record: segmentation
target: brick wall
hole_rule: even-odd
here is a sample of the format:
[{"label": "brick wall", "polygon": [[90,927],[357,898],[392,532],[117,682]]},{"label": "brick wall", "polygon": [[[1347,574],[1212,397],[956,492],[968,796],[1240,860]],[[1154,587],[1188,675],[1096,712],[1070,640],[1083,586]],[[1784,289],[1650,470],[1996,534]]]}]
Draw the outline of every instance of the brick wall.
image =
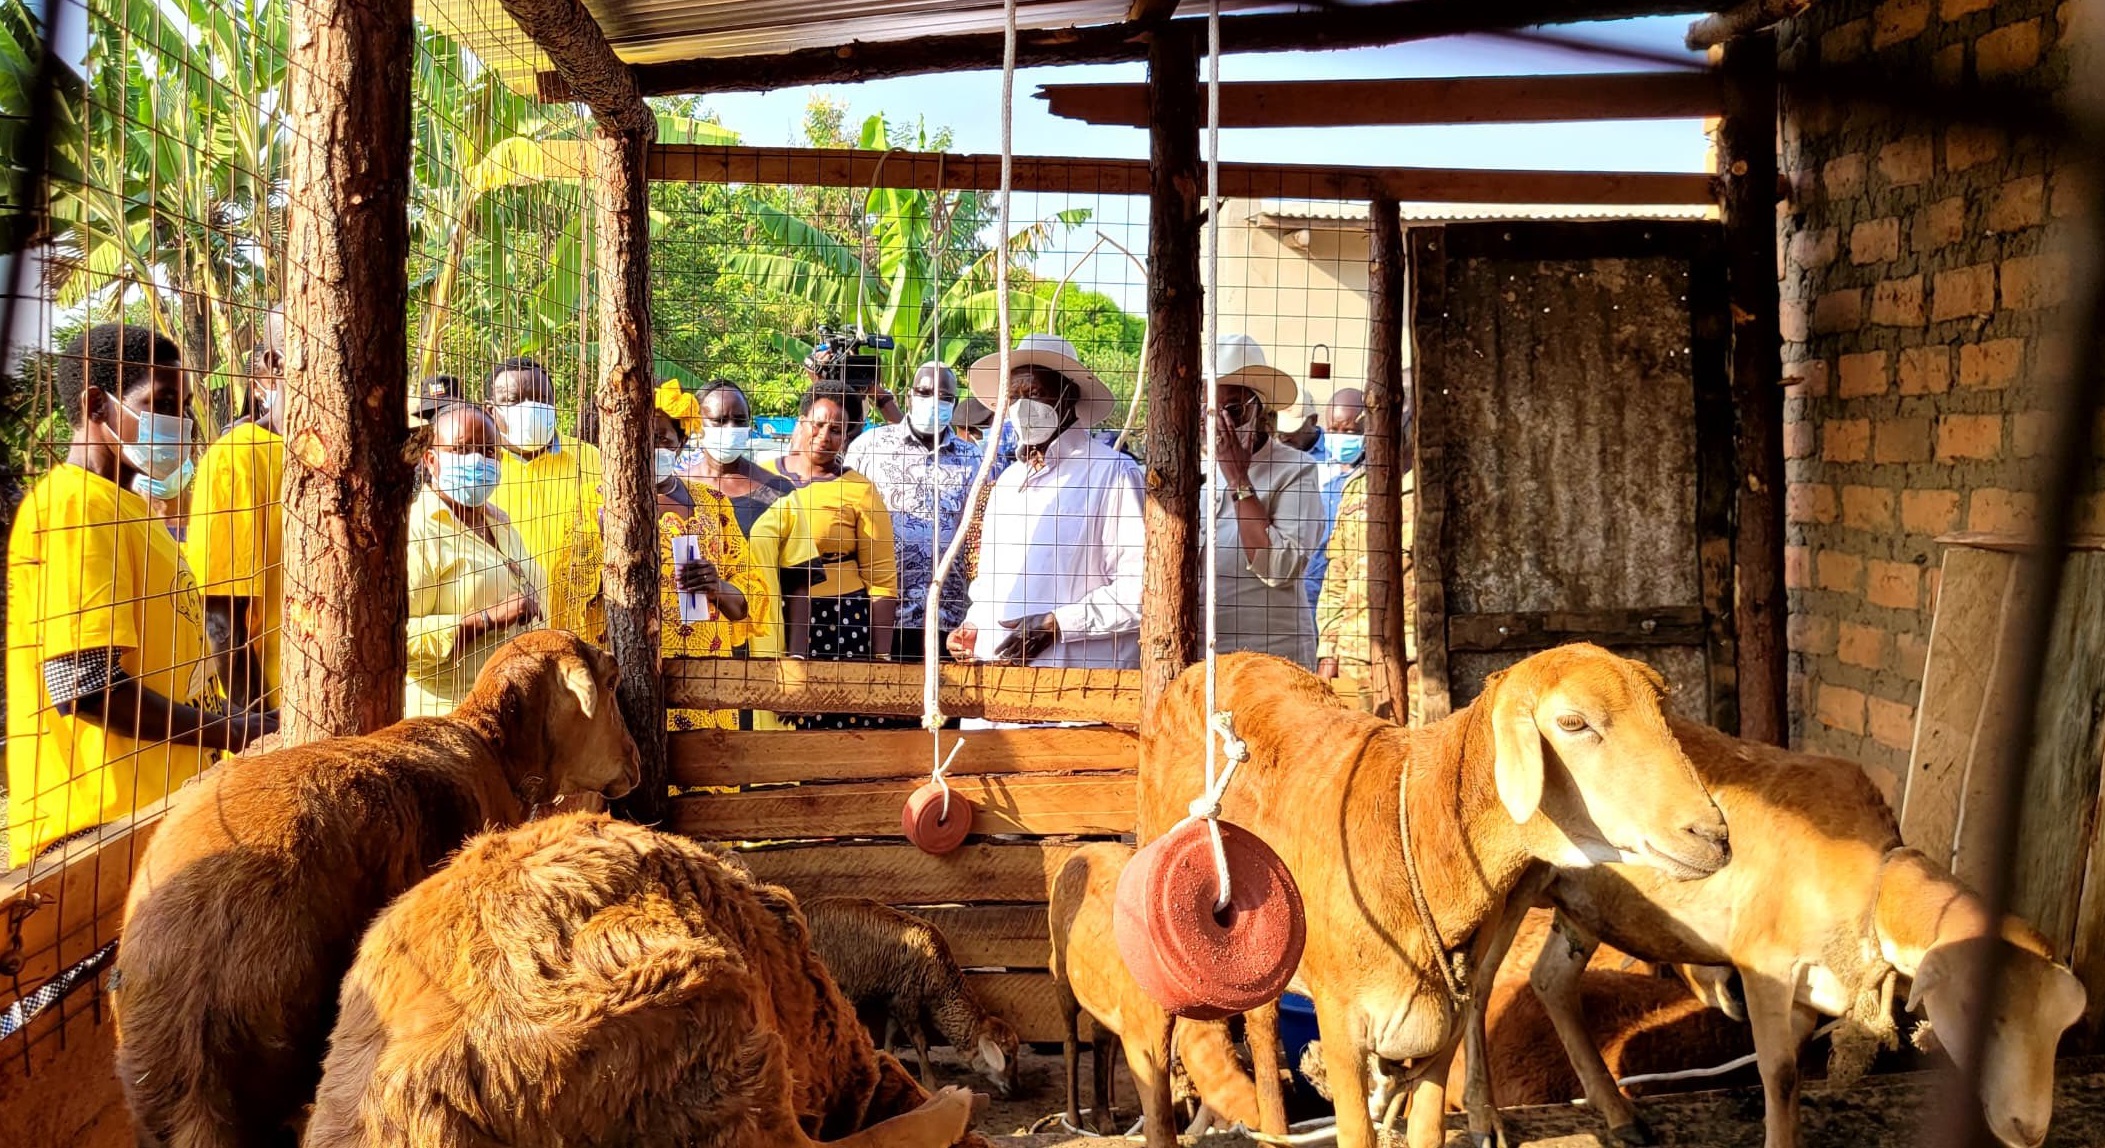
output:
[{"label": "brick wall", "polygon": [[[2048,352],[2046,337],[2067,286],[2066,247],[2049,241],[2053,221],[2074,211],[2078,188],[2048,148],[1995,129],[1947,124],[1875,107],[1786,95],[1782,161],[1791,189],[1781,233],[1785,354],[1789,618],[1795,744],[1858,759],[1893,794],[1907,758],[1938,584],[1939,534],[1957,530],[2010,531],[2024,527],[2032,510],[2027,488],[2044,427],[2028,380]],[[1779,49],[1786,74],[1868,62],[1942,80],[2053,86],[2065,75],[2067,5],[2041,0],[1824,0],[1780,30]],[[2094,504],[2086,509],[2087,530],[2102,517]]]}]

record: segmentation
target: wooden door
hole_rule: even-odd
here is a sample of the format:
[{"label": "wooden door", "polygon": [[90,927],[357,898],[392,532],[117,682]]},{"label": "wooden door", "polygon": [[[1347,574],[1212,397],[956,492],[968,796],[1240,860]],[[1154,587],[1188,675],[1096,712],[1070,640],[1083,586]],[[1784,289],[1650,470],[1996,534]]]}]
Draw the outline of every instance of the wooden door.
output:
[{"label": "wooden door", "polygon": [[1738,728],[1732,623],[1733,414],[1729,383],[1727,294],[1717,224],[1617,221],[1580,223],[1478,223],[1412,230],[1410,249],[1417,480],[1415,564],[1424,711],[1432,719],[1474,698],[1489,674],[1539,649],[1570,641],[1591,641],[1650,663],[1667,676],[1674,711],[1731,730]]}]

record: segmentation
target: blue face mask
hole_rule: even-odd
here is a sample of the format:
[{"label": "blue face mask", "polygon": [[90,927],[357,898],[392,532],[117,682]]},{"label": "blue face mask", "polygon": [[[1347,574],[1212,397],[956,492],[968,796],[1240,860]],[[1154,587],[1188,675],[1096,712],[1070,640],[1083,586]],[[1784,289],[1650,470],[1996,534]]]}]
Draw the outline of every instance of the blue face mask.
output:
[{"label": "blue face mask", "polygon": [[132,490],[142,496],[161,501],[170,501],[179,496],[193,478],[196,468],[194,460],[186,458],[172,475],[158,479],[147,473],[141,473],[133,479]]},{"label": "blue face mask", "polygon": [[1364,455],[1364,435],[1357,433],[1333,433],[1325,432],[1321,445],[1330,461],[1342,465],[1357,465]]},{"label": "blue face mask", "polygon": [[487,503],[499,482],[501,471],[497,460],[480,454],[446,452],[435,453],[436,465],[432,475],[432,486],[441,495],[461,506],[479,508]]}]

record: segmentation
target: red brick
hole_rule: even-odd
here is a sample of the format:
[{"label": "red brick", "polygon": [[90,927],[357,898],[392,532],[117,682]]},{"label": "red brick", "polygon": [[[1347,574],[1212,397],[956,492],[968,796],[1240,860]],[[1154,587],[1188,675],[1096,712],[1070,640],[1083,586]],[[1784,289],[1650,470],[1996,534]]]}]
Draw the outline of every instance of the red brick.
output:
[{"label": "red brick", "polygon": [[1936,274],[1933,285],[1931,318],[1937,321],[1991,314],[1995,308],[1995,266],[1988,262]]},{"label": "red brick", "polygon": [[1893,187],[1926,182],[1934,172],[1934,159],[1931,139],[1926,134],[1908,137],[1887,145],[1879,151],[1878,164],[1880,172]]},{"label": "red brick", "polygon": [[1874,530],[1889,529],[1893,523],[1895,499],[1893,490],[1859,485],[1846,485],[1841,488],[1841,519],[1844,525],[1859,529]]},{"label": "red brick", "polygon": [[1965,15],[1993,7],[1995,0],[1941,0],[1940,17],[1946,21],[1953,21]]},{"label": "red brick", "polygon": [[1882,350],[1843,355],[1838,361],[1837,394],[1844,398],[1859,397],[1882,394],[1888,389],[1887,355]]},{"label": "red brick", "polygon": [[1883,463],[1921,462],[1930,459],[1931,423],[1928,418],[1891,418],[1878,420],[1875,428],[1873,461]]},{"label": "red brick", "polygon": [[1896,609],[1917,609],[1920,601],[1920,569],[1911,563],[1874,560],[1869,563],[1866,597],[1872,604]]},{"label": "red brick", "polygon": [[1945,164],[1947,171],[1956,173],[2000,158],[2004,147],[2003,133],[1999,129],[1987,126],[1960,124],[1947,129],[1945,140]]},{"label": "red brick", "polygon": [[1812,655],[1825,655],[1835,652],[1837,639],[1836,625],[1833,619],[1794,612],[1787,618],[1787,648],[1792,651]]},{"label": "red brick", "polygon": [[1949,349],[1940,345],[1904,349],[1900,352],[1898,368],[1899,392],[1904,395],[1944,393],[1951,386]]},{"label": "red brick", "polygon": [[1779,327],[1782,338],[1787,343],[1803,343],[1810,334],[1808,310],[1805,300],[1786,298],[1780,301],[1779,312]]},{"label": "red brick", "polygon": [[1822,423],[1823,457],[1826,461],[1841,463],[1866,461],[1871,439],[1871,424],[1867,419],[1834,419]]},{"label": "red brick", "polygon": [[1861,592],[1864,569],[1862,560],[1856,556],[1833,550],[1822,550],[1815,561],[1818,586],[1822,589],[1853,593]]},{"label": "red brick", "polygon": [[1969,388],[2002,389],[2017,380],[2027,342],[2022,339],[2012,338],[1962,345],[1959,349],[1959,385]]},{"label": "red brick", "polygon": [[2005,182],[1997,191],[1986,214],[1986,222],[1989,229],[1997,231],[2014,231],[2041,224],[2045,221],[2046,199],[2046,182],[2044,176],[2035,175]]},{"label": "red brick", "polygon": [[1968,459],[1991,459],[2000,455],[2002,444],[2002,418],[1998,415],[1947,415],[1938,422],[1936,456],[1941,461]]},{"label": "red brick", "polygon": [[1786,515],[1789,522],[1831,524],[1836,518],[1836,500],[1834,488],[1830,485],[1793,483],[1786,486]]},{"label": "red brick", "polygon": [[1911,533],[1936,535],[1950,531],[1957,522],[1959,507],[1959,493],[1951,490],[1904,490],[1900,497],[1900,515],[1903,529]]},{"label": "red brick", "polygon": [[1820,58],[1823,64],[1844,64],[1855,60],[1865,54],[1869,46],[1870,25],[1868,20],[1857,20],[1837,27],[1822,35],[1820,43]]},{"label": "red brick", "polygon": [[1877,325],[1905,327],[1921,327],[1925,321],[1923,276],[1915,275],[1902,279],[1882,281],[1874,287],[1870,311],[1870,321]]},{"label": "red brick", "polygon": [[1933,202],[1915,215],[1911,246],[1918,252],[1934,251],[1962,239],[1965,234],[1966,201],[1962,195]]},{"label": "red brick", "polygon": [[1843,663],[1869,669],[1880,669],[1884,660],[1886,636],[1880,629],[1856,623],[1844,622],[1838,627],[1837,656]]},{"label": "red brick", "polygon": [[1786,422],[1784,429],[1785,454],[1788,459],[1803,459],[1812,457],[1815,449],[1816,435],[1813,424],[1803,419]]},{"label": "red brick", "polygon": [[1785,385],[1794,388],[1791,394],[1795,397],[1825,397],[1829,392],[1830,365],[1824,359],[1804,359],[1784,364],[1783,377]]},{"label": "red brick", "polygon": [[[1860,289],[1845,289],[1822,294],[1816,299],[1811,316],[1811,330],[1816,333],[1830,333],[1855,330],[1862,324],[1864,292]],[[1992,283],[1990,297],[1992,307]]]},{"label": "red brick", "polygon": [[2032,494],[1992,488],[1973,491],[1970,499],[1967,524],[1968,530],[1995,533],[2022,533],[2030,528],[2034,520],[2036,499]]},{"label": "red brick", "polygon": [[1829,198],[1837,199],[1853,197],[1862,191],[1866,172],[1866,157],[1859,152],[1831,159],[1822,169],[1823,188]]},{"label": "red brick", "polygon": [[2039,62],[2041,51],[2040,23],[2036,18],[1999,28],[1981,37],[1975,44],[1976,73],[1982,80],[2018,75],[2030,70]]},{"label": "red brick", "polygon": [[1894,667],[1896,671],[1909,680],[1918,681],[1922,679],[1928,654],[1928,643],[1915,635],[1903,633],[1895,637]]},{"label": "red brick", "polygon": [[2013,415],[2011,441],[2011,451],[2015,458],[2031,458],[2043,453],[2052,422],[2052,416],[2049,412],[2037,411],[2027,411]]},{"label": "red brick", "polygon": [[1790,262],[1801,268],[1813,270],[1822,268],[1832,263],[1838,254],[1838,231],[1833,228],[1793,231],[1788,246],[1788,255]]},{"label": "red brick", "polygon": [[1785,577],[1787,589],[1806,589],[1811,587],[1809,551],[1807,547],[1786,545],[1785,554]]},{"label": "red brick", "polygon": [[1912,748],[1914,725],[1914,708],[1906,703],[1894,702],[1873,696],[1867,699],[1868,729],[1871,737],[1878,743],[1897,750],[1908,750]]},{"label": "red brick", "polygon": [[2069,291],[2070,267],[2066,257],[2053,253],[2006,259],[2001,268],[2002,300],[2005,307],[2023,310],[2054,306],[2064,301]]},{"label": "red brick", "polygon": [[1930,0],[1889,0],[1876,8],[1873,17],[1872,47],[1878,50],[1914,38],[1924,31],[1930,18],[1931,6]]},{"label": "red brick", "polygon": [[1861,735],[1865,730],[1865,694],[1853,689],[1822,683],[1818,687],[1815,716],[1823,725]]},{"label": "red brick", "polygon": [[1967,45],[1963,41],[1949,44],[1933,53],[1931,64],[1931,75],[1934,81],[1947,87],[1956,87],[1964,78]]},{"label": "red brick", "polygon": [[1897,218],[1889,217],[1860,223],[1852,229],[1850,237],[1850,257],[1852,262],[1859,265],[1893,260],[1900,255],[1900,223]]}]

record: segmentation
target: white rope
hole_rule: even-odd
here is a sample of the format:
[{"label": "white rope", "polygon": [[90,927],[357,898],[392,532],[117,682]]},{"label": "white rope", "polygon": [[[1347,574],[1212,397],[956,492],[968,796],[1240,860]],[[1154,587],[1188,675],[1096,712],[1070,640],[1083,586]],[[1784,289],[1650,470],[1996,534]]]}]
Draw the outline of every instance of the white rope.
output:
[{"label": "white rope", "polygon": [[1220,424],[1218,363],[1219,103],[1219,67],[1220,47],[1219,0],[1209,0],[1207,33],[1208,47],[1207,108],[1205,300],[1202,354],[1206,392],[1204,453],[1207,466],[1204,515],[1205,601],[1204,700],[1208,727],[1205,740],[1206,822],[1217,875],[1216,912],[1226,908],[1231,898],[1230,876],[1218,822],[1220,796],[1233,769],[1232,758],[1227,775],[1219,776],[1215,732],[1232,741],[1232,724],[1224,727],[1217,709],[1217,645],[1219,476],[1218,469]]},{"label": "white rope", "polygon": [[[1146,374],[1152,334],[1152,308],[1144,320],[1135,370],[1132,394],[1119,434],[1112,444],[1114,449],[1122,449],[1130,435],[1146,394]],[[1143,282],[1148,278],[1147,264],[1128,249],[1099,230],[1099,239],[1126,256],[1140,272]]]},{"label": "white rope", "polygon": [[[1751,1053],[1722,1064],[1710,1067],[1664,1072],[1639,1074],[1618,1078],[1616,1082],[1619,1087],[1626,1087],[1630,1085],[1706,1078],[1723,1075],[1757,1063],[1758,1055]],[[1827,1035],[1842,1023],[1837,1018],[1816,1030],[1807,1040],[1815,1040]]]},{"label": "white rope", "polygon": [[[931,774],[931,781],[939,787],[942,793],[942,804],[939,814],[939,822],[948,820],[951,790],[947,782],[947,774],[964,744],[962,737],[953,743],[950,754],[934,767]],[[939,745],[941,736],[937,734],[935,739]]]}]

